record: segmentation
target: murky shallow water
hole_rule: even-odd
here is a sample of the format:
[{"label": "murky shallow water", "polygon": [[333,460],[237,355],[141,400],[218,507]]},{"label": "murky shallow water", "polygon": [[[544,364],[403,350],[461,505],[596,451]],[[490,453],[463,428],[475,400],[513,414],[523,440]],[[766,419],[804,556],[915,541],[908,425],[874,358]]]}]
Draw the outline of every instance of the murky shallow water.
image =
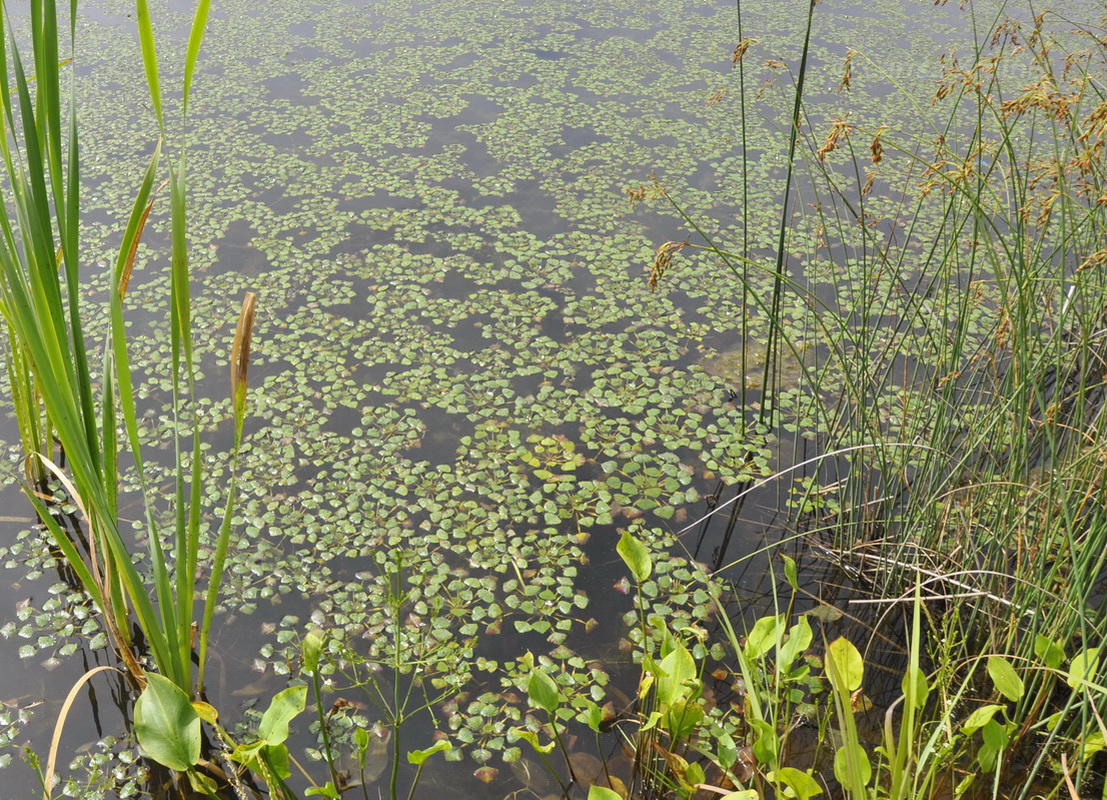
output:
[{"label": "murky shallow water", "polygon": [[[805,460],[815,445],[783,431],[754,435],[751,412],[736,406],[733,391],[747,381],[712,368],[712,357],[737,347],[735,290],[719,264],[687,259],[657,294],[645,286],[655,247],[689,235],[683,219],[663,201],[632,207],[624,192],[656,177],[713,239],[737,241],[740,149],[733,7],[722,3],[435,3],[249,4],[217,3],[206,42],[189,136],[198,344],[205,353],[200,395],[213,398],[211,441],[226,442],[224,358],[242,292],[259,292],[259,316],[238,539],[217,646],[217,698],[224,715],[284,687],[291,641],[318,619],[360,635],[373,624],[359,615],[381,597],[371,554],[420,542],[411,575],[448,570],[457,584],[442,595],[503,633],[482,635],[471,656],[500,662],[566,647],[617,672],[629,599],[614,587],[624,572],[612,549],[620,528],[631,525],[688,571],[672,536],[707,510],[704,499],[742,475],[751,445],[761,450],[754,475]],[[820,103],[814,129],[847,108],[858,128],[914,118],[916,99],[929,100],[941,48],[968,34],[963,11],[912,0],[820,5],[811,86]],[[111,247],[153,139],[128,11],[105,3],[84,12],[78,67],[89,203],[86,232],[92,262]],[[113,660],[78,637],[42,639],[72,608],[49,600],[55,573],[27,576],[26,552],[6,544],[2,559],[13,584],[0,598],[0,622],[15,620],[0,656],[0,696],[12,710],[33,712],[32,722],[0,735],[43,751],[66,689],[92,664]],[[745,31],[761,40],[754,73],[765,94],[749,124],[752,242],[771,247],[783,172],[786,73],[760,68],[761,58],[796,59],[800,18],[775,2],[743,6]],[[157,430],[164,397],[164,235],[155,230],[146,239],[130,301],[149,378],[142,392],[152,432]],[[748,497],[732,529],[717,523],[681,536],[696,559],[720,565],[752,552],[783,533],[776,523],[788,493],[776,483]],[[126,725],[101,689],[68,722],[62,752],[73,753]],[[490,787],[477,782],[468,761],[428,773],[427,796],[438,781],[474,798],[505,795],[519,787],[506,768]],[[582,457],[582,466],[551,483],[527,459],[548,436]],[[769,580],[759,557],[730,571],[752,618]],[[836,94],[846,48],[860,49],[888,71],[858,69],[851,95]],[[14,489],[4,493],[5,544],[27,534],[27,507]],[[509,693],[494,673],[474,675],[474,692]],[[173,5],[159,31],[180,36],[188,17]],[[548,607],[533,603],[527,582],[552,592]],[[4,778],[33,786],[26,769],[13,763]],[[673,596],[697,583],[692,572],[674,581]],[[455,640],[473,636],[454,618],[448,628]],[[431,730],[417,725],[406,735],[415,747]],[[812,250],[797,231],[797,264]],[[207,497],[215,507],[222,489],[217,478]],[[315,746],[302,730],[292,749]]]}]

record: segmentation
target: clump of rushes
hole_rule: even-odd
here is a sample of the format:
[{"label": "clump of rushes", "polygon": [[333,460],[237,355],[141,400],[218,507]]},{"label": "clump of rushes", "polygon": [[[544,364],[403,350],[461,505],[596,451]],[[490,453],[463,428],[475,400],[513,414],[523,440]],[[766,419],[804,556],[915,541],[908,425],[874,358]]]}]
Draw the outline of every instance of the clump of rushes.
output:
[{"label": "clump of rushes", "polygon": [[[783,540],[815,535],[869,601],[892,606],[918,596],[916,663],[927,679],[911,678],[909,741],[891,739],[871,783],[852,751],[843,786],[854,796],[866,795],[894,770],[893,797],[1075,795],[1103,782],[1105,659],[1098,658],[1107,627],[1101,586],[1107,562],[1107,506],[1103,501],[1107,331],[1107,73],[1107,38],[1044,12],[1025,21],[986,17],[969,2],[963,12],[980,36],[974,52],[945,55],[931,110],[913,99],[920,128],[909,130],[855,113],[823,119],[803,98],[806,47],[794,75],[790,141],[781,145],[786,166],[775,253],[719,246],[691,219],[702,240],[684,244],[682,258],[706,252],[727,265],[745,302],[741,330],[761,330],[770,342],[757,417],[792,434],[820,469],[808,478]],[[784,352],[800,353],[814,339],[816,358],[799,361],[802,413],[779,418],[796,398],[780,398]],[[847,53],[842,90],[883,73],[862,51]],[[853,671],[835,676],[837,715],[844,720]],[[666,261],[652,280],[679,281],[680,266],[665,245]],[[786,269],[788,253],[802,251],[803,272]],[[815,202],[789,204],[793,182]]]}]

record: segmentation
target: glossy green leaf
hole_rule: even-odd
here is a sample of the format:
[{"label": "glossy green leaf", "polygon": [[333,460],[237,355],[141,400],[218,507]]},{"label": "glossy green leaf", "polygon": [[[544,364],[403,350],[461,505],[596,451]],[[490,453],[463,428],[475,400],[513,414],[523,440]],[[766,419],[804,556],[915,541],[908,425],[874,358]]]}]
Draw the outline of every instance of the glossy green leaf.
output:
[{"label": "glossy green leaf", "polygon": [[785,619],[783,615],[764,617],[756,621],[746,640],[745,649],[747,657],[751,659],[759,659],[769,651],[778,642],[782,635]]},{"label": "glossy green leaf", "polygon": [[990,656],[987,660],[987,670],[996,689],[1009,700],[1016,702],[1021,699],[1024,693],[1024,683],[1008,660],[1000,656]]},{"label": "glossy green leaf", "polygon": [[[791,767],[785,767],[768,773],[768,777],[771,782],[782,784],[788,788],[798,800],[806,800],[822,793],[822,789],[812,775]],[[741,795],[741,792],[733,794]]]},{"label": "glossy green leaf", "polygon": [[797,565],[794,559],[786,555],[783,555],[784,567],[785,575],[786,579],[793,591],[799,592],[798,572]]},{"label": "glossy green leaf", "polygon": [[748,722],[757,734],[753,743],[752,748],[758,763],[770,767],[776,764],[778,759],[780,743],[779,735],[773,726],[765,720],[755,719]]},{"label": "glossy green leaf", "polygon": [[[868,755],[860,744],[855,743],[842,745],[835,753],[833,768],[835,777],[854,794],[863,794],[871,778],[872,770]],[[851,761],[857,767],[857,775],[852,774],[849,765]]]},{"label": "glossy green leaf", "polygon": [[1094,681],[1099,671],[1099,648],[1090,648],[1082,651],[1072,658],[1069,667],[1067,678],[1068,685],[1075,689]]},{"label": "glossy green leaf", "polygon": [[623,530],[619,541],[616,546],[617,551],[633,575],[637,583],[641,584],[649,578],[652,573],[652,562],[647,547],[630,534],[628,530]]},{"label": "glossy green leaf", "polygon": [[813,632],[806,618],[802,615],[788,633],[786,639],[779,649],[778,666],[783,670],[787,669],[808,649],[813,639]]},{"label": "glossy green leaf", "polygon": [[263,715],[259,725],[259,736],[266,744],[273,746],[282,744],[287,738],[289,734],[289,722],[305,709],[306,702],[307,686],[296,686],[287,688],[276,695]]},{"label": "glossy green leaf", "polygon": [[157,762],[171,769],[183,772],[195,765],[200,758],[201,732],[200,719],[186,694],[167,678],[155,673],[146,673],[147,685],[135,704],[134,713],[135,733],[142,748]]},{"label": "glossy green leaf", "polygon": [[517,737],[526,741],[532,746],[535,751],[544,754],[551,752],[556,743],[552,741],[544,745],[540,744],[538,737],[534,732],[523,728],[513,728],[512,733]]},{"label": "glossy green leaf", "polygon": [[843,637],[840,637],[829,645],[826,658],[827,662],[828,676],[833,686],[838,690],[852,693],[861,687],[864,673],[864,663],[858,650],[851,642]]},{"label": "glossy green leaf", "polygon": [[671,705],[692,694],[696,687],[698,671],[695,662],[688,650],[679,642],[674,648],[659,664],[662,674],[657,680],[656,698],[661,705]]},{"label": "glossy green leaf", "polygon": [[990,721],[994,717],[996,713],[1003,710],[1003,706],[996,704],[988,704],[978,708],[973,711],[962,725],[962,731],[968,736],[970,736]]},{"label": "glossy green leaf", "polygon": [[557,685],[552,678],[539,668],[531,671],[527,686],[528,696],[533,705],[554,714],[560,704],[561,698]]},{"label": "glossy green leaf", "polygon": [[1059,644],[1045,636],[1037,634],[1034,640],[1034,650],[1035,656],[1043,662],[1049,669],[1059,669],[1065,658],[1065,651]]}]

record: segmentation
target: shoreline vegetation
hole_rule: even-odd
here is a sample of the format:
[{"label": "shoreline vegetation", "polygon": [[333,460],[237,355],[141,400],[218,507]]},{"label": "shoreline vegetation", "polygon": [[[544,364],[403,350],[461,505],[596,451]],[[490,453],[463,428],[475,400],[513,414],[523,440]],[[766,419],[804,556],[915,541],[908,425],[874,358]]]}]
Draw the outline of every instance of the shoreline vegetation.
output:
[{"label": "shoreline vegetation", "polygon": [[[522,425],[492,409],[516,390],[489,365],[453,397],[420,362],[387,374],[374,389],[470,412],[456,445],[460,489],[436,489],[453,467],[396,455],[436,439],[411,409],[368,410],[351,430],[368,452],[328,452],[326,465],[298,454],[327,439],[319,427],[275,439],[269,467],[290,494],[298,482],[378,477],[379,494],[355,494],[298,529],[292,500],[263,523],[290,543],[333,544],[357,567],[352,582],[319,570],[310,620],[292,617],[262,649],[273,677],[241,720],[213,672],[217,618],[259,599],[240,552],[273,547],[260,537],[252,458],[268,433],[249,434],[251,408],[278,413],[247,376],[264,341],[265,298],[245,291],[228,351],[230,391],[224,400],[202,398],[212,354],[199,348],[200,328],[231,324],[196,318],[190,248],[208,244],[189,230],[194,198],[188,129],[205,31],[220,26],[200,0],[183,43],[179,91],[164,94],[155,21],[145,0],[133,9],[155,137],[107,274],[88,278],[83,229],[82,122],[71,54],[80,33],[76,3],[31,0],[23,32],[2,21],[5,206],[0,215],[0,307],[7,331],[6,379],[25,455],[23,489],[83,615],[67,636],[101,639],[114,658],[85,672],[68,693],[46,752],[24,750],[44,797],[423,797],[448,791],[435,775],[471,775],[487,796],[612,800],[846,797],[850,800],[1107,798],[1107,611],[1103,602],[1107,556],[1107,161],[1107,32],[1103,23],[987,2],[961,4],[976,47],[940,58],[930,97],[902,96],[913,116],[888,121],[850,112],[851,91],[886,68],[858,49],[843,52],[837,116],[812,99],[813,38],[827,5],[801,2],[805,24],[786,61],[765,48],[740,2],[735,13],[732,85],[707,98],[738,120],[736,173],[725,176],[739,214],[717,225],[659,178],[626,188],[630,204],[674,214],[687,235],[656,246],[646,285],[652,296],[722,285],[732,340],[696,363],[672,341],[687,333],[631,328],[639,350],[675,348],[683,368],[592,357],[586,416],[570,405]],[[156,436],[146,416],[129,287],[157,204],[167,204],[168,285],[160,415]],[[127,756],[83,761],[87,774],[60,778],[67,727],[89,685],[110,676],[129,711]],[[624,611],[617,681],[603,658],[574,650],[598,622],[575,578],[592,558],[616,565]],[[771,192],[748,154],[766,92],[782,107]],[[776,488],[775,518],[756,547],[739,546],[731,536],[752,495]],[[537,377],[525,409],[577,376],[549,365],[514,376]],[[371,283],[375,304],[420,308],[416,289]],[[528,288],[507,318],[543,322],[549,298]],[[631,445],[615,414],[630,415],[640,427]],[[216,455],[205,438],[221,427],[228,452]],[[756,599],[744,581],[752,564],[763,570]],[[508,619],[519,639],[489,647]],[[328,537],[344,518],[365,534]],[[456,329],[449,296],[433,313]],[[476,292],[486,301],[505,291],[492,283]],[[123,530],[137,496],[142,520]],[[391,343],[414,332],[397,323]]]}]

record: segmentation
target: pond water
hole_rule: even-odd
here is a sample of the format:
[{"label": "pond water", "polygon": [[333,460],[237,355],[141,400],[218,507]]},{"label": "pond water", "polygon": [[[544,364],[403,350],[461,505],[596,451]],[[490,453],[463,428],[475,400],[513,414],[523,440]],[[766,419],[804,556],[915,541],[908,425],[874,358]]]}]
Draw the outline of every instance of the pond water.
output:
[{"label": "pond water", "polygon": [[[740,368],[740,290],[721,264],[686,251],[656,293],[646,284],[658,245],[691,237],[733,245],[745,232],[757,249],[771,250],[782,191],[790,78],[764,60],[795,61],[802,38],[803,2],[743,2],[744,31],[758,40],[747,77],[758,89],[743,148],[732,54],[737,38],[734,4],[704,0],[580,2],[252,2],[221,0],[213,7],[188,127],[196,323],[213,477],[205,490],[214,509],[224,488],[229,421],[225,362],[242,293],[258,292],[258,315],[237,535],[217,636],[212,701],[233,719],[285,686],[299,637],[313,624],[344,631],[369,656],[378,654],[388,558],[403,552],[402,572],[421,595],[411,618],[441,634],[425,671],[451,675],[505,719],[526,705],[513,683],[514,662],[526,649],[566,665],[597,698],[626,661],[624,615],[631,610],[614,544],[627,526],[667,558],[653,603],[663,612],[708,624],[703,569],[745,559],[728,570],[749,619],[765,607],[773,580],[757,550],[791,532],[781,525],[795,475],[748,494],[731,522],[693,526],[730,487],[814,456],[819,424],[758,428],[759,376]],[[10,725],[0,725],[5,786],[35,786],[15,747],[27,742],[43,754],[67,689],[90,666],[114,661],[54,565],[17,489],[18,437],[9,422],[0,558],[11,585],[0,593],[0,690]],[[921,0],[834,0],[818,7],[808,122],[817,139],[846,110],[857,127],[926,125],[943,50],[971,47],[970,12]],[[108,259],[154,140],[129,7],[101,2],[82,9],[76,72],[83,130],[88,264]],[[153,442],[168,433],[165,198],[141,248],[129,303],[147,433]],[[425,792],[500,798],[520,788],[519,776],[500,761],[504,724],[471,725],[466,712],[448,708],[405,734],[413,747],[427,745],[435,726],[469,745],[466,761],[429,769]],[[94,682],[69,716],[61,753],[94,762],[131,746],[103,740],[126,731],[124,687]],[[156,11],[164,64],[179,64],[190,10],[176,3]],[[633,204],[626,193],[656,179],[700,228],[698,235],[665,199]],[[811,231],[799,227],[790,245],[797,275],[816,249]],[[790,392],[796,409],[818,406],[797,365]],[[837,93],[848,49],[864,52],[849,93]],[[474,777],[474,754],[501,771],[489,785]],[[813,338],[796,363],[818,364],[819,346]],[[746,209],[740,206],[743,157],[752,189]],[[299,730],[293,752],[317,746],[313,734]],[[104,281],[91,270],[88,299],[100,300]],[[820,564],[808,564],[808,587],[819,592]],[[748,333],[754,344],[766,335],[763,314]],[[1092,4],[1067,3],[1074,17],[1091,16]],[[378,719],[362,698],[351,714]],[[977,4],[981,20],[1000,4]],[[870,205],[894,203],[890,189]]]}]

